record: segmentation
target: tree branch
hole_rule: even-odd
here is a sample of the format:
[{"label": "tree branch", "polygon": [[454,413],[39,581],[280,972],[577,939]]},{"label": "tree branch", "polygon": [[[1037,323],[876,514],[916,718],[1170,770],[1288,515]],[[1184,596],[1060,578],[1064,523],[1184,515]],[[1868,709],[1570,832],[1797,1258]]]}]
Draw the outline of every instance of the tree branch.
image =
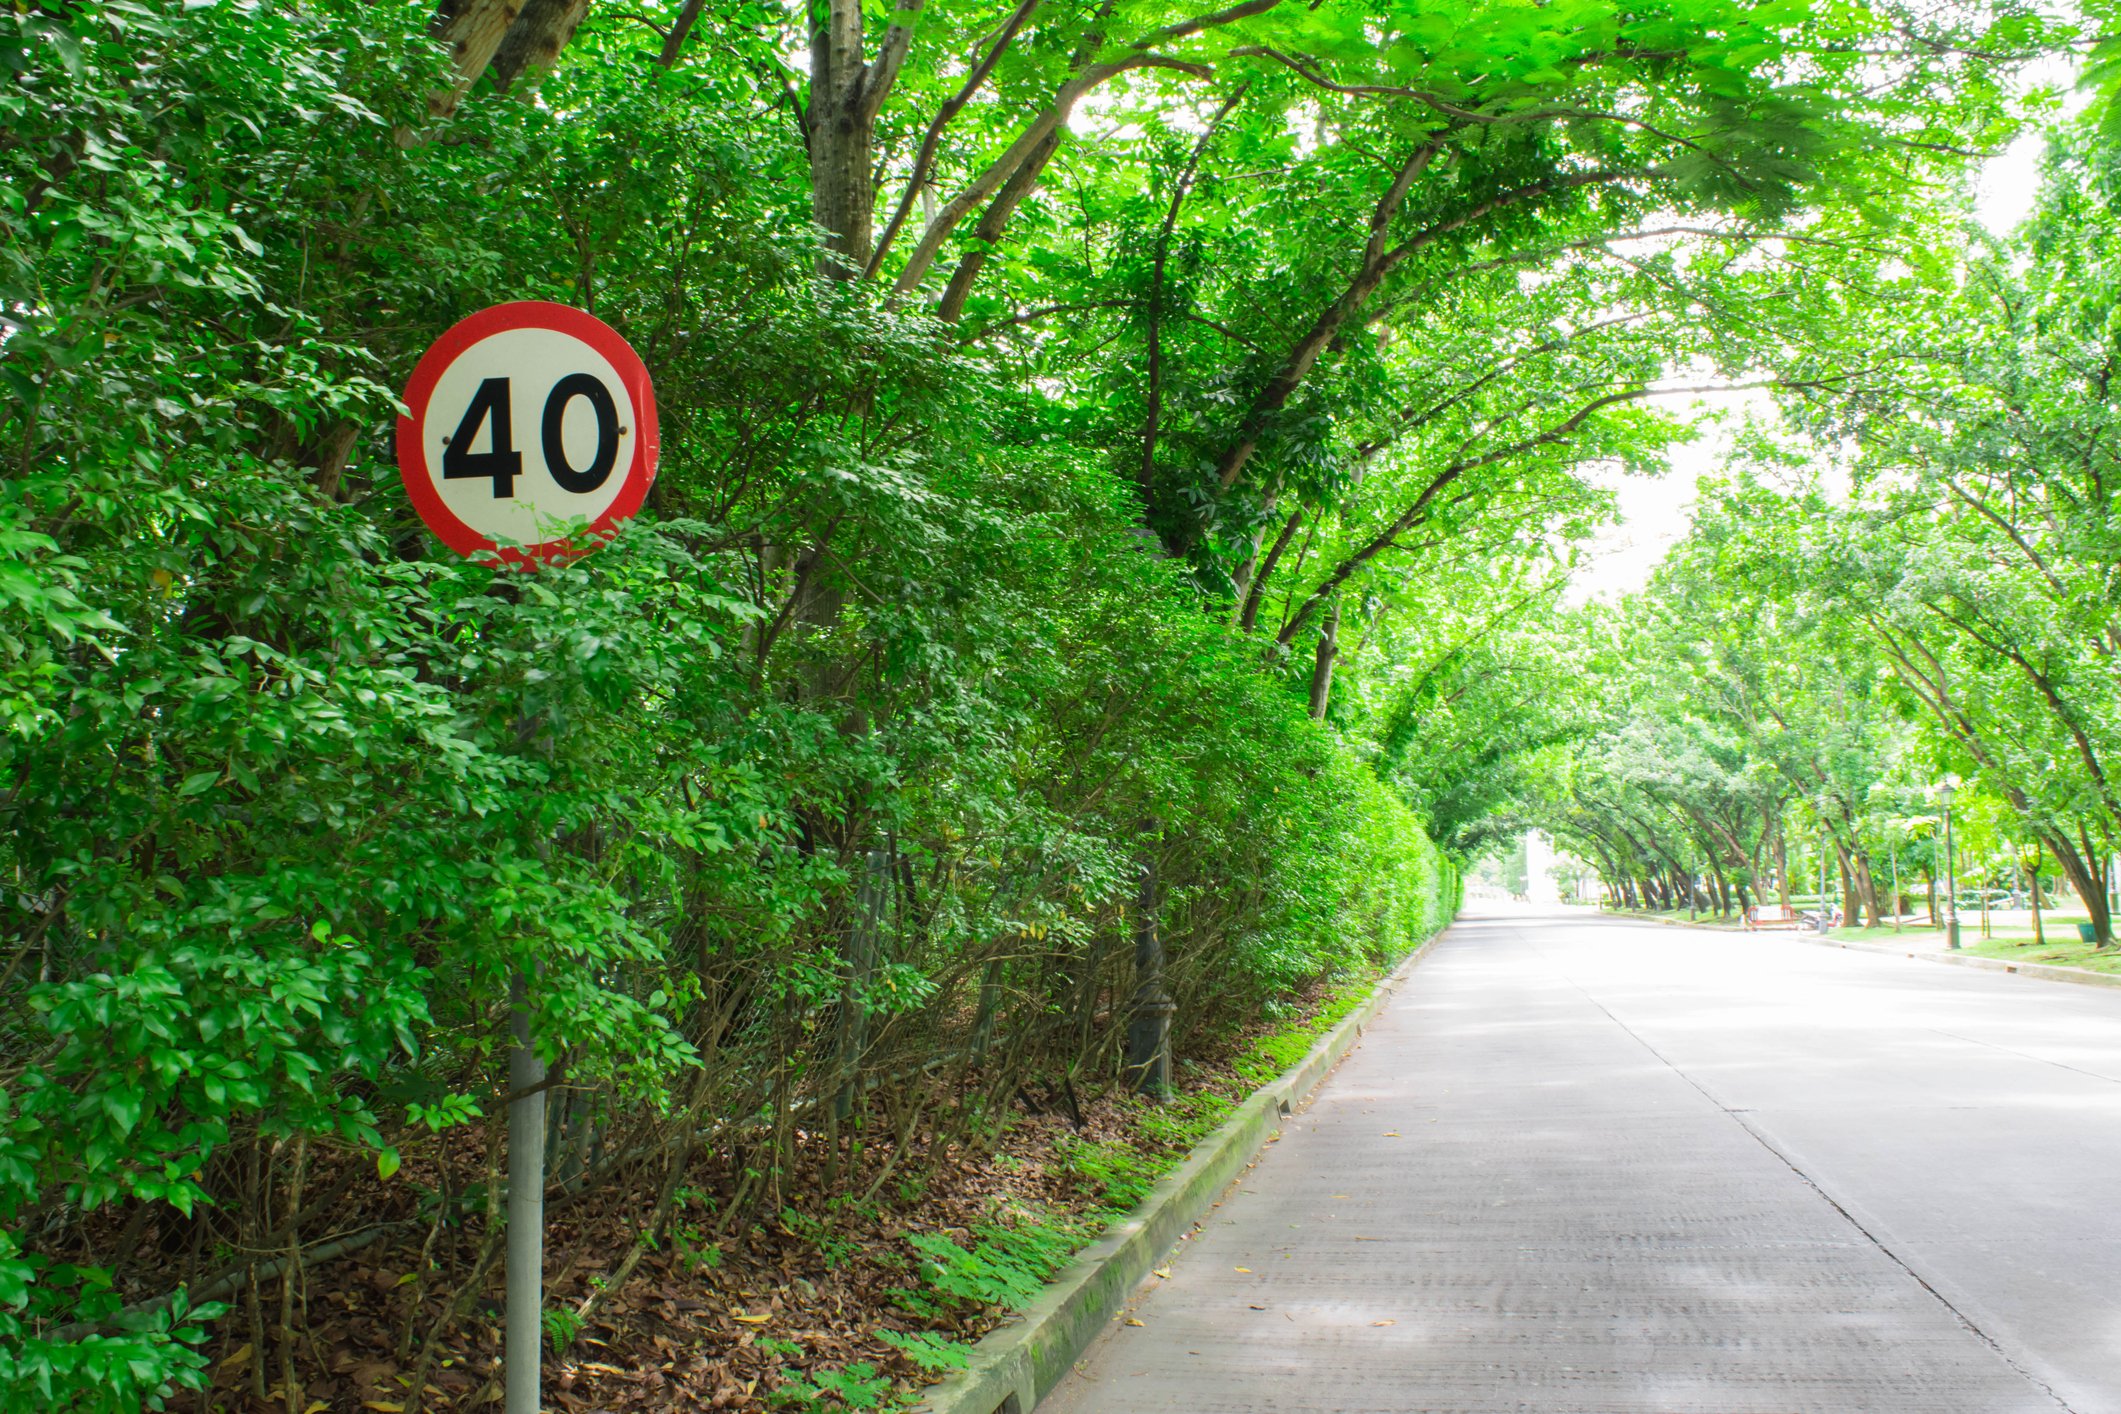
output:
[{"label": "tree branch", "polygon": [[879,240],[863,275],[873,279],[896,239],[931,172],[943,132],[985,82],[1002,55],[1038,7],[1041,0],[1022,0],[957,92],[943,103],[926,131],[901,199]]}]

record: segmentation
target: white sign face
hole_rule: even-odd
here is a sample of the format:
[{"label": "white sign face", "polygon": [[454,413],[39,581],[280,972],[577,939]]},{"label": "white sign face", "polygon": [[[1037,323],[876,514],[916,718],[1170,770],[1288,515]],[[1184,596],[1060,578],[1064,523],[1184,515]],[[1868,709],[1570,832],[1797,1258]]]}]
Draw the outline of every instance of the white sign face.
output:
[{"label": "white sign face", "polygon": [[592,541],[638,511],[654,476],[658,447],[653,392],[644,366],[620,336],[593,316],[564,306],[527,300],[486,309],[453,326],[422,358],[406,390],[409,415],[398,422],[398,455],[408,494],[431,531],[459,552],[515,563],[534,563],[582,551],[585,526]]}]

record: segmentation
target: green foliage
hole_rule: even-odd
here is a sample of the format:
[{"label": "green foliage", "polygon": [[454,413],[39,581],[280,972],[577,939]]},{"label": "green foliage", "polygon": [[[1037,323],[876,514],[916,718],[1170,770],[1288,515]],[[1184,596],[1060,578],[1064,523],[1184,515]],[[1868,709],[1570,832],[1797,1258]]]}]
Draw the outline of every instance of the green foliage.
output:
[{"label": "green foliage", "polygon": [[1603,661],[1611,690],[1605,731],[1557,770],[1546,823],[1590,854],[1621,901],[1648,907],[1686,906],[1694,877],[1750,895],[1829,895],[1876,926],[1891,904],[1892,884],[1934,886],[1947,867],[1939,840],[1946,774],[1966,778],[1953,810],[1961,879],[2024,888],[2050,864],[2085,903],[2100,938],[2111,938],[2106,900],[2121,818],[2109,781],[2121,711],[2109,665],[2117,602],[2110,374],[2114,300],[2111,140],[2089,119],[2057,132],[2038,211],[2014,239],[2000,244],[1950,210],[1925,212],[1935,250],[1964,251],[1962,259],[1885,262],[1848,252],[1817,257],[1836,277],[1782,357],[1793,373],[1867,366],[1744,433],[1724,476],[1704,483],[1693,528],[1643,595],[1586,629],[1631,651]]},{"label": "green foliage", "polygon": [[969,1248],[943,1233],[912,1233],[906,1241],[924,1260],[920,1271],[927,1287],[951,1306],[1019,1310],[1036,1300],[1048,1279],[1067,1261],[1079,1239],[1072,1230],[1021,1222],[982,1224],[969,1234],[974,1241]]},{"label": "green foliage", "polygon": [[549,1307],[541,1313],[541,1325],[547,1341],[555,1355],[564,1354],[581,1329],[582,1319],[578,1313],[565,1307]]},{"label": "green foliage", "polygon": [[966,1367],[970,1357],[970,1347],[960,1341],[950,1339],[931,1332],[903,1332],[882,1328],[875,1332],[877,1338],[892,1346],[922,1370],[931,1373],[941,1373]]},{"label": "green foliage", "polygon": [[1131,1210],[1146,1198],[1164,1166],[1156,1156],[1147,1154],[1126,1142],[1099,1142],[1067,1137],[1056,1143],[1056,1158],[1063,1173],[1069,1176],[1075,1189],[1098,1206],[1115,1213]]},{"label": "green foliage", "polygon": [[787,1380],[775,1389],[771,1397],[775,1404],[808,1411],[861,1411],[887,1408],[894,1404],[894,1381],[867,1362],[854,1362],[841,1369],[814,1371],[807,1377]]},{"label": "green foliage", "polygon": [[859,1255],[860,1247],[856,1241],[836,1234],[825,1219],[789,1208],[780,1215],[784,1230],[804,1241],[821,1255],[828,1270],[835,1269]]}]

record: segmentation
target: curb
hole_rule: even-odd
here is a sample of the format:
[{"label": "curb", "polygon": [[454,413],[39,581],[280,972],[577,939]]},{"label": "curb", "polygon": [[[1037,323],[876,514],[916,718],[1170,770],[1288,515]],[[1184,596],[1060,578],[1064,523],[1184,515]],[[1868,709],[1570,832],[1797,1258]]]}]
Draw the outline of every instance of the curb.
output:
[{"label": "curb", "polygon": [[1302,1060],[1252,1094],[1173,1171],[1157,1183],[1140,1206],[1072,1260],[1034,1303],[973,1346],[968,1365],[926,1391],[914,1408],[930,1414],[1026,1414],[1068,1374],[1073,1364],[1151,1270],[1256,1158],[1283,1119],[1302,1103],[1353,1045],[1433,946],[1441,931],[1411,953],[1374,987],[1372,994],[1318,1040]]},{"label": "curb", "polygon": [[1797,936],[1793,940],[1811,945],[1860,951],[1883,955],[1897,955],[1980,970],[2009,973],[2044,980],[2099,987],[2121,987],[2121,975],[2051,964],[2017,963],[1991,957],[1946,951],[1910,950],[1890,945],[1820,937]]}]

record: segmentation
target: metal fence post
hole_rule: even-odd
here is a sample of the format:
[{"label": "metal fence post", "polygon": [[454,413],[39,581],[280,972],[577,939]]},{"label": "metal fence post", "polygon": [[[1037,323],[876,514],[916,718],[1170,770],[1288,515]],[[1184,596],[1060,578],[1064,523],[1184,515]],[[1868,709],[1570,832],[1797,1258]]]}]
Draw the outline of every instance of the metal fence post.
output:
[{"label": "metal fence post", "polygon": [[1131,1084],[1140,1093],[1158,1102],[1168,1098],[1171,1092],[1169,1033],[1175,1004],[1164,987],[1164,952],[1157,921],[1157,887],[1153,862],[1142,863],[1135,926],[1136,982],[1128,1026],[1126,1067]]},{"label": "metal fence post", "polygon": [[850,1114],[857,1085],[857,1074],[866,1041],[866,991],[873,972],[887,885],[888,857],[883,850],[869,850],[866,855],[864,873],[849,931],[847,984],[843,988],[838,1063],[842,1081],[834,1100],[834,1117],[843,1120]]}]

